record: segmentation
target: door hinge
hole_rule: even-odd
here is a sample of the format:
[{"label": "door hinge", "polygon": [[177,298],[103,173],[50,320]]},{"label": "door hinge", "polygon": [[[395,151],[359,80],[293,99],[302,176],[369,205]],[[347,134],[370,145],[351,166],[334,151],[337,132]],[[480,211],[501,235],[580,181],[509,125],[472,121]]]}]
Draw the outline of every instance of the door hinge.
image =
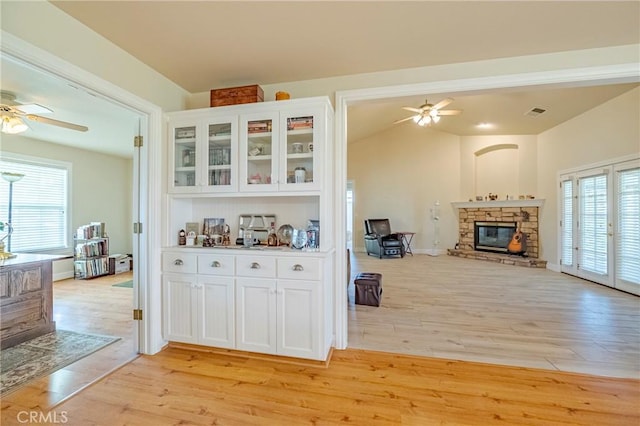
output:
[{"label": "door hinge", "polygon": [[133,223],[133,233],[136,234],[141,234],[142,232],[142,223],[138,222],[134,222],[136,223]]},{"label": "door hinge", "polygon": [[142,147],[143,145],[143,136],[135,136],[134,139],[134,147]]},{"label": "door hinge", "polygon": [[133,312],[133,320],[142,320],[142,309],[134,309]]}]

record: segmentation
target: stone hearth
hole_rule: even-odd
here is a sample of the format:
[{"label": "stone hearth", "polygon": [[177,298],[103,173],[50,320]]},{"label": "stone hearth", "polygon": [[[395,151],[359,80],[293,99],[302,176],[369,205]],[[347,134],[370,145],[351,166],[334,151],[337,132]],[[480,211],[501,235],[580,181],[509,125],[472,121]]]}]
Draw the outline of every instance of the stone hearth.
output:
[{"label": "stone hearth", "polygon": [[512,255],[497,253],[486,252],[471,250],[448,249],[447,252],[448,255],[457,257],[488,261],[510,265],[537,268],[546,268],[547,261],[528,257],[524,257],[516,255]]},{"label": "stone hearth", "polygon": [[[504,200],[502,201],[460,202],[451,204],[458,209],[458,217],[459,233],[458,237],[459,247],[455,250],[448,250],[449,255],[523,266],[536,267],[546,267],[546,261],[539,260],[539,242],[538,229],[539,209],[543,204],[543,200]],[[498,253],[492,253],[474,250],[474,225],[475,221],[496,222],[517,222],[521,230],[527,237],[527,257]]]}]

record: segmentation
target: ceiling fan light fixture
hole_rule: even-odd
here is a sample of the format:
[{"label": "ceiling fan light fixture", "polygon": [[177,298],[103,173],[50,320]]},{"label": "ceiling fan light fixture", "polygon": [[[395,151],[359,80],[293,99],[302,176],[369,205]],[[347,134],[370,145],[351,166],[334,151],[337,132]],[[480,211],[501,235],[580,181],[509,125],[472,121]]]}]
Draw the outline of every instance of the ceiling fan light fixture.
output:
[{"label": "ceiling fan light fixture", "polygon": [[432,120],[430,116],[428,115],[422,115],[417,123],[417,124],[421,126],[429,125],[430,124]]},{"label": "ceiling fan light fixture", "polygon": [[6,115],[2,117],[2,125],[1,132],[9,134],[16,134],[21,133],[28,130],[28,126],[18,117],[13,117]]},{"label": "ceiling fan light fixture", "polygon": [[440,116],[436,114],[431,117],[432,121],[434,124],[439,122],[440,118]]}]

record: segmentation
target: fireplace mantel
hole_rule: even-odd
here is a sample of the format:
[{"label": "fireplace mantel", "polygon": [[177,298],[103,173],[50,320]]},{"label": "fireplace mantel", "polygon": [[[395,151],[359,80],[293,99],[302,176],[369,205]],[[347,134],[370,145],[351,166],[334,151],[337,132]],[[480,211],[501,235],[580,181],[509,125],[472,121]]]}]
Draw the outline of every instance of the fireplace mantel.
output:
[{"label": "fireplace mantel", "polygon": [[523,200],[517,199],[519,200],[504,200],[486,201],[464,202],[453,202],[451,203],[454,208],[489,208],[496,207],[494,208],[525,207],[541,207],[544,203],[544,199],[527,199]]}]

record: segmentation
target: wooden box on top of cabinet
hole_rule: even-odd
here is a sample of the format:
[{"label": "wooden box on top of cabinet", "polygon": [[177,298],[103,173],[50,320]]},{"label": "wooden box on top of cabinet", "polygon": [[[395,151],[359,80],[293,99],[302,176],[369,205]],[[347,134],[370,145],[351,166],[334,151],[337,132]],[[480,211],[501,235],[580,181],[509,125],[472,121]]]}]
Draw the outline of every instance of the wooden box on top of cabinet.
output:
[{"label": "wooden box on top of cabinet", "polygon": [[258,85],[250,85],[246,86],[241,86],[237,87],[211,90],[210,105],[212,107],[250,103],[261,102],[264,100],[264,93],[262,88]]}]

